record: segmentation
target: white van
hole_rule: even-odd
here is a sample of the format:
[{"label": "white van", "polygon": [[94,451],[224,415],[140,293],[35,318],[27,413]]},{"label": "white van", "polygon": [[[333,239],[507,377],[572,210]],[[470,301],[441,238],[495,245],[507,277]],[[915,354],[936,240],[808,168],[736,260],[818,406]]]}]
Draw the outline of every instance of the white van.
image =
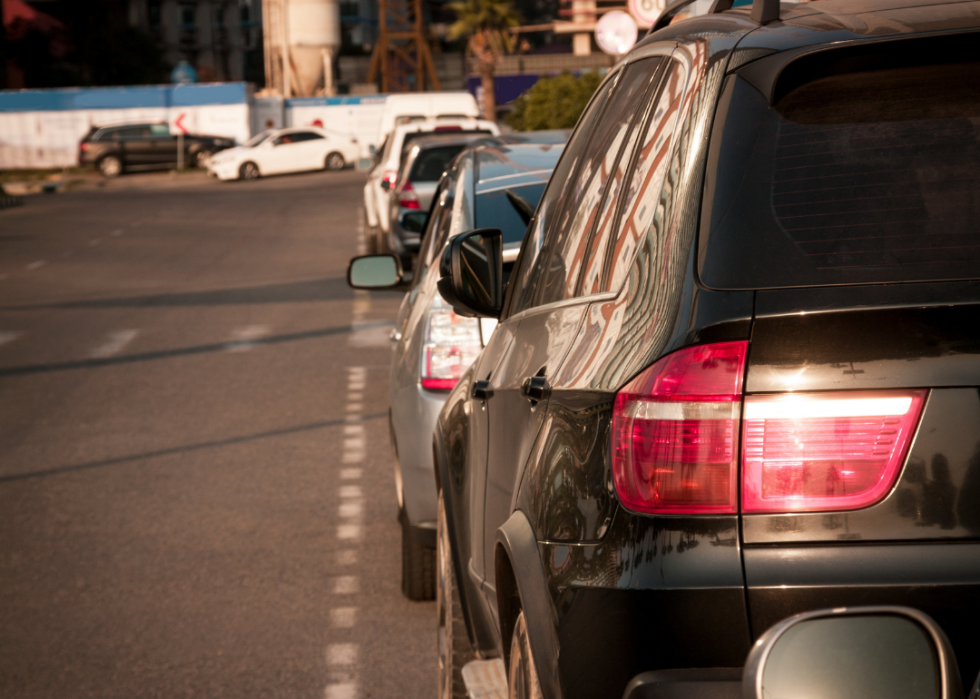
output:
[{"label": "white van", "polygon": [[380,144],[396,125],[429,119],[445,119],[478,118],[480,114],[476,99],[468,92],[461,91],[457,92],[437,92],[388,95],[385,100],[379,127],[376,143]]}]

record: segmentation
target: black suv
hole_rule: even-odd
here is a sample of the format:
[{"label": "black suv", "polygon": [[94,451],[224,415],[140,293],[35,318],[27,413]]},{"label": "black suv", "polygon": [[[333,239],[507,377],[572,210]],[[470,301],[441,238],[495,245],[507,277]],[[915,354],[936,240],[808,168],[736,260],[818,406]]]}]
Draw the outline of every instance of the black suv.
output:
[{"label": "black suv", "polygon": [[936,618],[953,642],[965,684],[980,670],[980,127],[980,13],[976,2],[836,0],[785,6],[758,0],[752,5],[679,22],[651,33],[611,70],[583,113],[540,201],[509,282],[504,287],[497,232],[462,233],[448,245],[439,288],[458,312],[501,318],[483,353],[451,393],[433,435],[440,499],[440,638],[443,697],[462,692],[461,666],[472,654],[505,659],[514,696],[618,698],[637,673],[660,669],[741,667],[755,638],[780,619],[806,610],[854,605],[907,604]]},{"label": "black suv", "polygon": [[[178,163],[178,138],[170,132],[169,126],[165,123],[147,123],[99,127],[93,127],[79,143],[79,166],[95,165],[104,176],[111,177],[117,176],[127,171],[174,168]],[[208,158],[216,152],[234,146],[234,139],[189,134],[184,137],[184,163],[205,168]]]}]

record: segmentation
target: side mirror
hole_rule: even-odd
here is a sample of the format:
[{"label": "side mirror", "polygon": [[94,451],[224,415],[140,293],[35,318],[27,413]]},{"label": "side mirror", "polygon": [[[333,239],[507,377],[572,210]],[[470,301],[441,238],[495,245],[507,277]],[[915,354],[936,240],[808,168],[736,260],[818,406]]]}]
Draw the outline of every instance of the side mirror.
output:
[{"label": "side mirror", "polygon": [[353,258],[349,264],[347,272],[348,285],[355,289],[377,290],[382,289],[393,289],[403,285],[403,274],[400,263],[397,257],[393,255],[367,255]]},{"label": "side mirror", "polygon": [[368,151],[371,156],[375,156],[377,153],[377,149],[375,145],[369,145],[368,147]]},{"label": "side mirror", "polygon": [[428,219],[428,212],[418,211],[412,211],[403,215],[401,223],[403,229],[408,232],[415,233],[423,233]]},{"label": "side mirror", "polygon": [[477,229],[454,236],[445,247],[440,263],[440,278],[437,285],[439,293],[453,308],[457,314],[468,317],[477,316],[499,318],[503,304],[502,234],[499,229]]},{"label": "side mirror", "polygon": [[374,162],[372,158],[361,158],[357,160],[357,167],[356,165],[358,171],[369,171],[373,166]]},{"label": "side mirror", "polygon": [[954,653],[944,632],[928,615],[916,610],[900,607],[858,607],[810,612],[784,620],[764,633],[751,649],[743,672],[742,699],[829,697],[836,699],[962,699],[963,694]]}]

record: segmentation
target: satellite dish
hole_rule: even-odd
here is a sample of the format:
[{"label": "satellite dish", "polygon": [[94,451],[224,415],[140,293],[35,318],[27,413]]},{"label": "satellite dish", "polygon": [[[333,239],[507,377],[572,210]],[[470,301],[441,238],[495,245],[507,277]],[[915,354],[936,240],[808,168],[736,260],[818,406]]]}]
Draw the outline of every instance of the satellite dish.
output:
[{"label": "satellite dish", "polygon": [[622,11],[616,10],[604,14],[597,23],[595,31],[596,42],[601,50],[608,54],[618,56],[624,54],[631,49],[636,42],[638,33],[636,23],[630,15]]}]

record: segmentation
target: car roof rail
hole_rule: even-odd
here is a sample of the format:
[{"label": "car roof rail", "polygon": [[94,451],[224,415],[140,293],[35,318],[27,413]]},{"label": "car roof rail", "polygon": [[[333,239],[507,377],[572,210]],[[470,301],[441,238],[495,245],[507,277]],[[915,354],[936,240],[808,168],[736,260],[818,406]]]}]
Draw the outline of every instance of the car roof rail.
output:
[{"label": "car roof rail", "polygon": [[[750,18],[756,22],[763,25],[773,21],[779,19],[779,0],[753,0]],[[676,14],[697,0],[679,0],[677,2],[665,9],[650,28],[648,35],[667,26]],[[734,0],[715,0],[707,14],[714,14],[723,12],[732,8]]]}]

